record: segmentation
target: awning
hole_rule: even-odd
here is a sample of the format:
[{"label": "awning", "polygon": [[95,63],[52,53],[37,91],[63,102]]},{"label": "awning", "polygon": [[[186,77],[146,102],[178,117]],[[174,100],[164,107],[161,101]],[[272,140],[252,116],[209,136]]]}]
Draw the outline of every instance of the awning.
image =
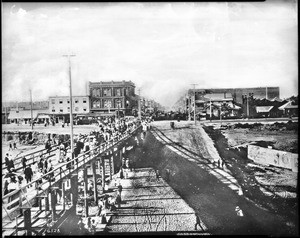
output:
[{"label": "awning", "polygon": [[256,112],[259,113],[263,113],[270,112],[270,110],[275,106],[257,106],[256,108]]}]

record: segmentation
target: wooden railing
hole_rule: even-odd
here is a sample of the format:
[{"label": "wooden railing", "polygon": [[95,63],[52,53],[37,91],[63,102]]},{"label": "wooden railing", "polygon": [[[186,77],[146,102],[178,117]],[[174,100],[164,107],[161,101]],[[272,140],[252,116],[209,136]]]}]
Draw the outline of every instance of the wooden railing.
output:
[{"label": "wooden railing", "polygon": [[[113,147],[123,142],[129,138],[141,128],[141,126],[138,126],[131,131],[119,136],[112,139],[90,150],[67,162],[62,163],[55,168],[51,171],[43,175],[41,178],[45,180],[39,185],[42,189],[40,190],[36,189],[36,195],[29,196],[25,195],[30,186],[32,185],[34,186],[40,178],[37,179],[3,196],[2,201],[8,200],[9,202],[3,205],[3,209],[4,209],[2,217],[5,217],[18,209],[27,203],[35,197],[40,195],[55,183],[67,177],[68,175],[77,171],[87,163],[90,162],[109,150]],[[48,180],[49,175],[53,174],[55,175],[50,177],[56,181]],[[70,170],[66,167],[69,162],[72,166]]]},{"label": "wooden railing", "polygon": [[[26,159],[26,165],[31,165],[35,162],[36,162],[38,157],[48,154],[49,152],[51,153],[59,149],[59,145],[57,144],[58,145],[53,145],[52,144],[51,149],[48,153],[48,149],[43,149],[33,152],[17,157],[13,160],[14,162],[15,170],[18,171],[23,169],[22,164],[22,159],[25,155]],[[7,169],[5,162],[2,162],[2,174],[5,174]],[[83,139],[87,137],[89,135],[82,135],[78,138],[81,139]],[[71,141],[70,140],[66,141],[67,142]]]}]

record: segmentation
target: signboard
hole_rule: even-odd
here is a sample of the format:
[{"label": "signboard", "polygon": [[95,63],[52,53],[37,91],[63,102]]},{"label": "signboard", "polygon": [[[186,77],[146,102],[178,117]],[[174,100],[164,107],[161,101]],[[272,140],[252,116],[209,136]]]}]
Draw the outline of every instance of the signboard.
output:
[{"label": "signboard", "polygon": [[252,160],[257,163],[265,165],[271,165],[279,167],[291,169],[292,171],[297,172],[298,170],[298,154],[282,151],[270,149],[252,145],[248,145],[248,158]]}]

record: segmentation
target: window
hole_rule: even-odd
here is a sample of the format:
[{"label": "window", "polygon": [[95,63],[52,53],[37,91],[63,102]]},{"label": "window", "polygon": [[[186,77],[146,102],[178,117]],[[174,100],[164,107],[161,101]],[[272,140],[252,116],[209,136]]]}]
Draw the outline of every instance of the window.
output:
[{"label": "window", "polygon": [[93,101],[92,103],[92,107],[95,108],[96,108],[96,101]]},{"label": "window", "polygon": [[83,100],[83,103],[87,103],[87,99],[85,97]]},{"label": "window", "polygon": [[60,108],[60,112],[63,112],[63,109]]},{"label": "window", "polygon": [[83,111],[87,111],[87,109],[85,108],[83,108]]},{"label": "window", "polygon": [[70,107],[67,108],[68,112],[70,112]]},{"label": "window", "polygon": [[116,95],[114,96],[121,96],[121,89],[119,88],[117,89],[116,90]]},{"label": "window", "polygon": [[78,103],[80,101],[77,99],[75,99],[75,103]]},{"label": "window", "polygon": [[78,112],[79,110],[79,108],[77,107],[75,107],[75,111]]},{"label": "window", "polygon": [[59,99],[59,104],[63,104],[63,100],[61,99]]},{"label": "window", "polygon": [[111,96],[111,89],[104,89],[103,92],[104,96]]},{"label": "window", "polygon": [[55,109],[52,109],[52,112],[55,112]]},{"label": "window", "polygon": [[70,104],[70,100],[67,100],[67,103]]},{"label": "window", "polygon": [[95,96],[97,96],[97,90],[95,89],[92,90],[92,95]]},{"label": "window", "polygon": [[51,99],[51,104],[55,104],[55,99]]},{"label": "window", "polygon": [[107,108],[111,108],[112,106],[111,100],[105,100],[104,103],[104,107]]}]

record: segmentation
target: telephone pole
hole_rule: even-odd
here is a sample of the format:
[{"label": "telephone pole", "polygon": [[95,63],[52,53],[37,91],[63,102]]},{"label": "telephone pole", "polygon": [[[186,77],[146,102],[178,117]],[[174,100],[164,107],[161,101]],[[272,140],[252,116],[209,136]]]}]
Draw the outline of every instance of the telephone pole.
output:
[{"label": "telephone pole", "polygon": [[33,109],[32,102],[32,92],[30,88],[29,92],[30,90],[30,94],[31,108],[31,127],[33,131],[33,114],[32,107]]},{"label": "telephone pole", "polygon": [[69,54],[67,55],[63,55],[63,57],[67,57],[68,58],[69,68],[69,82],[70,98],[70,117],[71,133],[70,137],[71,147],[71,161],[73,158],[73,127],[73,117],[72,112],[73,114],[73,109],[72,92],[72,88],[71,71],[71,62],[70,57],[74,57],[77,55]]},{"label": "telephone pole", "polygon": [[140,89],[138,89],[139,94],[138,99],[138,117],[141,121],[141,100],[140,93]]},{"label": "telephone pole", "polygon": [[195,85],[199,85],[197,84],[192,84],[194,87],[194,122],[196,126],[196,96],[195,89]]}]

